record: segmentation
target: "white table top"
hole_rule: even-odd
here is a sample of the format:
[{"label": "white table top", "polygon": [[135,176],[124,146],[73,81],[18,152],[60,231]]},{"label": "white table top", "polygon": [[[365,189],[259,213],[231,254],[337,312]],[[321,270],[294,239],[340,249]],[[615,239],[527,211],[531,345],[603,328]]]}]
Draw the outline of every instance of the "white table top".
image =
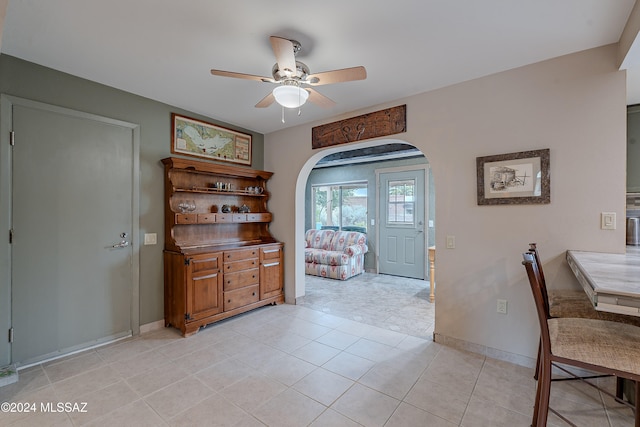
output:
[{"label": "white table top", "polygon": [[640,247],[628,246],[625,254],[604,253],[569,250],[566,255],[569,265],[586,292],[589,296],[596,309],[604,311],[621,312],[628,314],[640,315]]}]

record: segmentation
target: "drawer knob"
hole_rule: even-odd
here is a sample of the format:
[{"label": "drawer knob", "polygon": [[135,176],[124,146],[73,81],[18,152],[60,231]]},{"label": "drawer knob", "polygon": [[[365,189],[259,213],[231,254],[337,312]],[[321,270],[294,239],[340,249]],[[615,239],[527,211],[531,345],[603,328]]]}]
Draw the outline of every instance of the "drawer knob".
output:
[{"label": "drawer knob", "polygon": [[257,294],[254,292],[253,291],[252,296],[255,296]]},{"label": "drawer knob", "polygon": [[229,299],[228,302],[229,303],[232,301]]}]

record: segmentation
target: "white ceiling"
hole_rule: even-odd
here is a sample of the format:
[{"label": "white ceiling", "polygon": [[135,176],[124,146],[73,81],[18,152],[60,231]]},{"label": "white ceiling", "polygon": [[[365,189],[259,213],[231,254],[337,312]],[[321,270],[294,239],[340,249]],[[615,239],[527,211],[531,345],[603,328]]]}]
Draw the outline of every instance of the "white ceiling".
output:
[{"label": "white ceiling", "polygon": [[[1,52],[7,54],[262,133],[329,117],[562,55],[617,42],[634,4],[634,0],[413,0],[325,0],[319,1],[297,0],[10,0],[2,36]],[[208,72],[212,68],[268,76],[275,61],[269,42],[270,34],[300,41],[303,49],[296,58],[309,66],[312,73],[363,65],[369,74],[367,80],[315,87],[318,91],[334,100],[338,105],[326,110],[307,102],[298,118],[295,111],[287,111],[286,124],[281,123],[281,108],[275,104],[264,110],[253,106],[273,88],[273,84],[213,76]]]}]

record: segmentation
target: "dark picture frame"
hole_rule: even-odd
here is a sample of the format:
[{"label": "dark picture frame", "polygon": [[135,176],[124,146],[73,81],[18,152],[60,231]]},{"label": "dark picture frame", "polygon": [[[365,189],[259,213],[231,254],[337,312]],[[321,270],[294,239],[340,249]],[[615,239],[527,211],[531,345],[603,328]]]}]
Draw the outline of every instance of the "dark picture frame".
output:
[{"label": "dark picture frame", "polygon": [[550,149],[542,149],[481,157],[476,157],[477,175],[477,205],[534,204],[550,204]]},{"label": "dark picture frame", "polygon": [[172,138],[171,153],[179,154],[251,166],[252,158],[252,136],[247,134],[195,119],[172,113],[171,116]]}]

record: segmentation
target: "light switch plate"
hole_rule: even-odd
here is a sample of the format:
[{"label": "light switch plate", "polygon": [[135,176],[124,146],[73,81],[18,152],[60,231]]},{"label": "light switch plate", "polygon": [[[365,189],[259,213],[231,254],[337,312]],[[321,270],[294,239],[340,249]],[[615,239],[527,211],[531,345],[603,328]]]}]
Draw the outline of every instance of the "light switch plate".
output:
[{"label": "light switch plate", "polygon": [[615,230],[616,228],[616,213],[614,212],[602,212],[601,215],[601,229],[604,230]]},{"label": "light switch plate", "polygon": [[145,233],[144,236],[144,245],[153,245],[157,244],[157,234],[155,233]]},{"label": "light switch plate", "polygon": [[449,249],[454,249],[455,247],[455,236],[449,235],[447,236],[446,237],[446,248]]}]

